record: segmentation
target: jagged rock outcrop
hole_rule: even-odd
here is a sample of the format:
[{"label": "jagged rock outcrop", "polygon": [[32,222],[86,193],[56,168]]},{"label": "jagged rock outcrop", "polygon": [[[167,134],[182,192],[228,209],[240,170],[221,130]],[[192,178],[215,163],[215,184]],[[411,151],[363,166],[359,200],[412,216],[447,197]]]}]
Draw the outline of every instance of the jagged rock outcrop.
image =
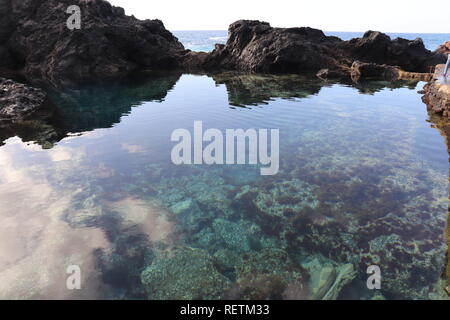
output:
[{"label": "jagged rock outcrop", "polygon": [[[17,73],[32,81],[41,81],[58,85],[70,85],[121,77],[143,69],[150,70],[210,71],[225,70],[265,73],[315,73],[323,69],[322,77],[349,78],[351,65],[356,60],[369,63],[393,65],[410,72],[429,72],[430,67],[444,62],[444,54],[427,50],[420,39],[412,41],[398,38],[394,40],[382,33],[369,31],[361,38],[344,41],[336,37],[328,37],[320,30],[305,27],[299,28],[272,28],[268,22],[241,20],[230,25],[227,45],[219,45],[210,53],[186,51],[182,44],[164,26],[160,20],[139,20],[132,16],[126,16],[123,8],[115,7],[103,0],[0,0],[0,71]],[[70,15],[66,11],[72,4],[81,8],[81,29],[70,30],[66,24]]]},{"label": "jagged rock outcrop", "polygon": [[46,103],[47,94],[43,90],[22,84],[8,79],[0,78],[0,120],[18,120],[23,119],[40,110]]},{"label": "jagged rock outcrop", "polygon": [[[124,9],[114,6],[103,0],[0,0],[0,69],[20,73],[30,80],[41,80],[55,84],[63,84],[82,83],[122,76],[141,69],[157,69],[162,70],[180,68],[180,55],[184,53],[184,47],[164,26],[160,20],[148,20],[142,21],[130,16],[125,15]],[[70,5],[78,5],[81,10],[81,29],[70,30],[65,24],[70,15],[65,12]]]},{"label": "jagged rock outcrop", "polygon": [[273,28],[266,22],[243,20],[232,23],[229,29],[229,38],[226,45],[217,45],[214,51],[206,57],[203,53],[198,59],[193,59],[191,54],[187,62],[188,67],[193,68],[192,62],[201,64],[196,67],[210,70],[219,69],[269,73],[290,73],[315,72],[323,68],[330,67],[334,68],[340,64],[351,63],[351,61],[345,61],[344,54],[335,46],[342,41],[335,37],[328,37],[320,30],[309,28]]},{"label": "jagged rock outcrop", "polygon": [[374,31],[367,31],[362,38],[357,38],[347,41],[341,42],[341,48],[354,60],[397,66],[402,69],[409,72],[430,72],[435,65],[443,62],[445,58],[442,54],[432,52],[426,49],[422,40],[418,38],[414,40],[410,40],[399,38],[393,40],[387,35],[383,33]]},{"label": "jagged rock outcrop", "polygon": [[229,39],[225,45],[217,45],[214,51],[209,54],[191,52],[185,56],[184,65],[189,69],[222,70],[235,70],[249,72],[276,73],[293,73],[320,72],[320,77],[346,78],[350,76],[352,63],[356,60],[363,62],[396,66],[400,69],[409,72],[426,73],[437,64],[443,62],[446,58],[439,52],[434,53],[426,49],[421,39],[409,40],[398,38],[393,40],[387,35],[380,32],[369,31],[365,33],[363,37],[345,41],[335,37],[326,36],[322,31],[310,28],[274,28],[265,22],[245,20],[241,20],[232,24],[229,29]]}]

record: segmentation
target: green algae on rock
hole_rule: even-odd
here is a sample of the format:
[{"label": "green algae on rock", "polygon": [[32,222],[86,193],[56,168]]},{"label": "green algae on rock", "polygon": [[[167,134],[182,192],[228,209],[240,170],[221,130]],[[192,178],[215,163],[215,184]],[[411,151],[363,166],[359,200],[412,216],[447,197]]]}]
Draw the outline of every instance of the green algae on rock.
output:
[{"label": "green algae on rock", "polygon": [[206,251],[199,249],[187,248],[176,249],[172,252],[164,253],[156,257],[152,264],[143,271],[141,278],[149,299],[156,300],[204,300],[219,299],[222,297],[225,290],[229,285],[229,281],[216,270],[212,257]]},{"label": "green algae on rock", "polygon": [[231,293],[237,295],[240,299],[251,300],[282,299],[294,300],[295,299],[306,299],[308,296],[308,290],[307,286],[308,280],[308,275],[306,271],[292,260],[286,252],[280,249],[271,248],[273,249],[263,249],[262,251],[245,255],[240,263],[236,266],[237,274],[237,285]]}]

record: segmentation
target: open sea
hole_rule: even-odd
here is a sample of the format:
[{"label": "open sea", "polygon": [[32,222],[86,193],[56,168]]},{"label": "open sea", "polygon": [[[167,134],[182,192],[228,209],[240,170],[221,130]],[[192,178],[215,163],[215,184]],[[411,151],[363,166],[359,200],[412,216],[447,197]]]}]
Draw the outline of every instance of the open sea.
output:
[{"label": "open sea", "polygon": [[[184,45],[188,49],[195,51],[203,51],[207,52],[213,50],[216,43],[226,43],[228,32],[222,30],[220,31],[175,31],[173,32]],[[412,40],[418,38],[422,38],[426,48],[432,51],[436,50],[438,46],[449,40],[450,42],[450,34],[428,34],[406,33],[387,33],[392,39],[399,37]],[[336,36],[344,40],[349,40],[353,38],[362,37],[365,32],[341,32],[327,31],[323,32],[328,36]]]}]

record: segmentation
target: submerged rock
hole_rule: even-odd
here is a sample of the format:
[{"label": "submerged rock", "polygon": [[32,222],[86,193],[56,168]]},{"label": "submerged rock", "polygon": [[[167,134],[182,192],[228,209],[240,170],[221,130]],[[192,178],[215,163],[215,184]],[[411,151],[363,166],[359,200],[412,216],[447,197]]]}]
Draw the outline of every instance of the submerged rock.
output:
[{"label": "submerged rock", "polygon": [[337,268],[336,272],[337,276],[333,284],[326,294],[322,298],[322,300],[336,300],[344,287],[355,279],[357,274],[352,264],[346,264]]},{"label": "submerged rock", "polygon": [[217,270],[214,265],[212,257],[205,251],[200,249],[186,248],[177,249],[172,252],[164,253],[156,257],[152,264],[144,270],[141,276],[142,283],[144,284],[149,299],[154,300],[198,300],[221,299],[225,290],[229,285],[229,281],[222,275]]},{"label": "submerged rock", "polygon": [[44,107],[46,102],[46,94],[43,90],[36,88],[7,79],[0,78],[0,120],[21,120],[35,113]]},{"label": "submerged rock", "polygon": [[244,252],[250,250],[250,246],[246,230],[239,224],[227,220],[221,219],[216,219],[213,223],[213,228],[214,232],[220,239],[224,243],[226,247],[236,252]]},{"label": "submerged rock", "polygon": [[352,264],[337,265],[333,262],[327,259],[314,257],[301,265],[307,270],[310,275],[310,280],[309,285],[311,298],[315,300],[336,300],[339,296],[343,288],[355,279],[357,274]]},{"label": "submerged rock", "polygon": [[141,279],[141,274],[144,268],[152,261],[154,254],[147,236],[139,231],[139,227],[134,226],[129,228],[121,228],[113,238],[112,244],[112,248],[106,249],[97,249],[94,253],[97,259],[97,265],[102,275],[103,281],[114,289],[108,293],[111,299],[122,298],[143,299],[146,295]]},{"label": "submerged rock", "polygon": [[307,286],[308,280],[308,276],[305,270],[294,262],[285,251],[279,249],[269,248],[258,252],[246,255],[236,267],[237,275],[237,286],[229,291],[230,298],[237,299],[235,298],[250,300],[283,299],[294,300],[307,298],[308,290]]}]

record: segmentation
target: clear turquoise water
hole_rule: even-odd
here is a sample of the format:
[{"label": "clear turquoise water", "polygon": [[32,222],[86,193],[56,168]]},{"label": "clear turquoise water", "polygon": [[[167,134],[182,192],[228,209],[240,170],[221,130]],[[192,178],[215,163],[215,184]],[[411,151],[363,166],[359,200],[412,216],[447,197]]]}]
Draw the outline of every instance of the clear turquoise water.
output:
[{"label": "clear turquoise water", "polygon": [[[195,51],[203,51],[207,52],[213,50],[216,43],[225,43],[227,39],[227,31],[221,30],[223,31],[175,31],[173,32],[179,39],[183,43],[186,48]],[[395,38],[399,37],[411,40],[418,38],[422,38],[426,48],[433,51],[438,48],[438,46],[450,40],[450,34],[427,34],[405,33],[387,33],[391,38]],[[329,36],[336,36],[344,40],[349,40],[353,38],[362,37],[364,33],[362,32],[346,32],[326,31],[325,34]]]},{"label": "clear turquoise water", "polygon": [[[54,118],[2,128],[0,157],[0,299],[43,298],[212,299],[223,298],[246,299],[318,299],[326,297],[336,299],[436,299],[443,296],[438,284],[444,267],[446,247],[444,235],[448,211],[448,155],[444,138],[434,126],[418,93],[424,84],[371,82],[354,86],[322,82],[313,78],[294,76],[253,76],[228,74],[209,76],[173,74],[154,76],[130,83],[52,93],[58,111]],[[205,128],[275,128],[280,130],[280,174],[268,177],[260,176],[258,167],[244,166],[175,166],[170,162],[171,134],[177,128],[192,129],[195,120],[202,120]],[[66,267],[78,264],[82,273],[82,290],[70,291],[66,289]],[[382,273],[381,290],[368,291],[366,270],[369,265],[379,265]]]}]

